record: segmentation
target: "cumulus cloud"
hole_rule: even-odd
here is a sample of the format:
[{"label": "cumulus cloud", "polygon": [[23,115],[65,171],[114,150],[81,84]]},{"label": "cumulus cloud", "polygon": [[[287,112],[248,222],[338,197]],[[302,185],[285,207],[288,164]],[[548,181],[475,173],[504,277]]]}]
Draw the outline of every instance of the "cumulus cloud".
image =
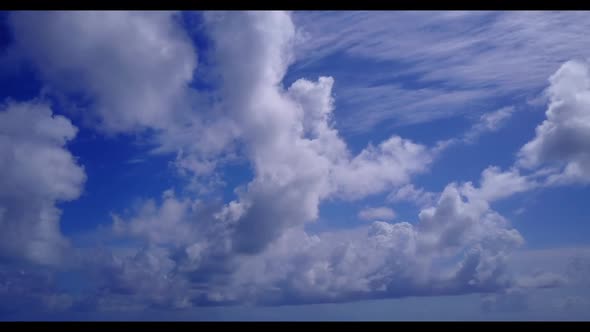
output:
[{"label": "cumulus cloud", "polygon": [[546,120],[536,128],[536,135],[531,141],[525,144],[519,152],[518,165],[525,168],[532,168],[547,165],[561,167],[560,171],[548,177],[548,183],[566,183],[576,181],[588,182],[590,178],[590,75],[587,62],[574,60],[564,63],[549,79],[550,85],[547,91],[550,100],[546,115]]},{"label": "cumulus cloud", "polygon": [[47,12],[33,12],[23,11],[11,13],[10,19],[18,46],[38,67],[51,88],[70,93],[80,94],[94,104],[92,108],[102,128],[108,131],[119,132],[146,126],[158,129],[171,121],[182,102],[186,102],[187,84],[191,81],[196,65],[196,53],[188,37],[175,20],[177,15],[172,12],[102,12],[98,11],[72,12],[53,11]]},{"label": "cumulus cloud", "polygon": [[[431,151],[424,146],[394,135],[375,146],[370,145],[356,155],[352,154],[332,124],[333,109],[332,88],[335,81],[330,77],[321,77],[316,81],[299,79],[286,89],[281,86],[282,79],[293,58],[292,51],[296,30],[288,14],[280,12],[215,13],[205,13],[206,28],[213,40],[218,72],[223,82],[219,107],[240,127],[236,129],[255,177],[245,186],[236,191],[238,198],[220,207],[195,200],[176,197],[172,192],[165,192],[160,202],[148,201],[132,216],[114,218],[114,227],[118,234],[144,240],[145,247],[119,259],[109,274],[122,276],[109,279],[111,292],[102,295],[106,302],[126,292],[138,295],[154,281],[157,297],[141,299],[154,305],[219,304],[245,303],[268,304],[334,302],[374,298],[498,291],[511,286],[513,281],[505,269],[506,257],[524,241],[502,216],[490,209],[487,199],[494,195],[471,195],[470,186],[451,184],[439,195],[425,193],[409,185],[399,196],[431,202],[420,211],[417,224],[376,221],[369,226],[344,231],[308,235],[303,226],[317,219],[320,203],[327,199],[353,200],[386,191],[401,192],[396,189],[408,184],[412,175],[426,170],[432,159]],[[146,268],[165,279],[133,281],[141,275],[135,272],[136,260],[144,255],[153,256]]]},{"label": "cumulus cloud", "polygon": [[[542,187],[578,182],[585,183],[589,182],[590,159],[588,142],[590,142],[590,123],[589,119],[590,109],[590,73],[586,62],[574,60],[565,63],[549,78],[549,86],[546,91],[549,101],[545,120],[535,129],[535,137],[519,150],[515,164],[505,171],[495,166],[488,167],[482,173],[479,187],[475,188],[471,183],[465,184],[468,195],[489,201],[493,201],[509,197],[515,194]],[[498,125],[507,119],[514,110],[510,108],[506,108],[482,116],[481,121],[470,129],[462,139],[453,139],[439,142],[435,150],[439,152],[452,145],[461,141],[468,142],[477,137],[483,132],[497,129]],[[406,191],[396,195],[403,197],[412,191]],[[392,194],[390,198],[397,197]]]},{"label": "cumulus cloud", "polygon": [[129,133],[145,139],[152,147],[152,153],[177,153],[177,160],[174,164],[182,176],[194,176],[196,181],[212,174],[220,161],[218,156],[229,150],[236,131],[230,118],[226,118],[207,101],[207,96],[190,87],[197,67],[197,54],[192,41],[180,22],[182,18],[178,12],[108,11],[79,11],[69,12],[57,11],[35,12],[22,11],[10,13],[10,22],[16,43],[15,51],[33,63],[41,74],[47,93],[74,105],[72,112],[77,111],[86,124],[108,135],[122,133]]},{"label": "cumulus cloud", "polygon": [[[449,185],[445,190],[436,206],[422,211],[416,226],[406,222],[392,223],[377,221],[370,226],[346,231],[308,235],[300,229],[287,232],[264,253],[252,258],[255,263],[245,261],[237,273],[240,284],[259,283],[259,300],[273,302],[336,302],[357,299],[393,297],[417,295],[452,294],[481,291],[496,291],[511,283],[504,270],[504,256],[523,242],[517,231],[510,228],[504,220],[480,202],[466,201],[454,185]],[[292,250],[290,243],[301,243],[298,250]],[[268,287],[275,283],[277,287]]]},{"label": "cumulus cloud", "polygon": [[353,157],[331,122],[333,107],[332,93],[333,77],[320,77],[316,82],[300,79],[285,90],[279,85],[292,61],[296,30],[288,14],[281,12],[263,13],[249,12],[244,13],[206,13],[205,18],[208,30],[214,41],[214,50],[218,63],[218,71],[224,83],[222,89],[222,105],[239,125],[240,138],[245,142],[245,152],[253,168],[255,176],[236,202],[243,210],[243,214],[235,221],[233,241],[238,252],[255,253],[261,251],[285,229],[302,225],[317,218],[320,201],[329,197],[356,199],[407,183],[411,175],[425,170],[431,159],[427,149],[422,145],[394,136],[375,147],[371,145]]},{"label": "cumulus cloud", "polygon": [[360,219],[372,221],[377,220],[390,220],[394,218],[396,214],[391,208],[385,207],[375,207],[371,208],[366,208],[359,211],[358,216]]},{"label": "cumulus cloud", "polygon": [[[285,229],[266,248],[255,255],[238,256],[231,252],[233,236],[221,222],[229,220],[240,220],[241,211],[238,203],[227,206],[221,214],[202,212],[199,217],[191,205],[168,193],[158,206],[149,201],[137,211],[137,216],[116,222],[115,226],[131,235],[148,240],[145,247],[107,260],[104,289],[109,289],[96,298],[106,304],[124,294],[128,294],[128,300],[146,305],[163,305],[174,306],[247,303],[268,304],[339,302],[376,298],[500,291],[515,286],[517,281],[506,271],[506,257],[523,243],[522,237],[505,219],[489,208],[486,202],[470,199],[461,192],[461,187],[451,183],[444,191],[435,206],[422,210],[415,225],[405,222],[392,223],[377,221],[368,226],[348,230],[309,234],[301,226]],[[194,236],[176,236],[165,227],[178,224],[172,228],[183,229]],[[190,225],[199,230],[188,231]],[[145,278],[143,272],[153,277]],[[165,240],[169,233],[172,239]],[[149,233],[146,228],[156,230]]]},{"label": "cumulus cloud", "polygon": [[482,171],[479,183],[479,187],[475,188],[470,182],[465,185],[465,190],[469,193],[467,194],[490,202],[509,197],[517,193],[525,192],[533,189],[539,186],[537,179],[535,179],[534,175],[523,176],[518,169],[513,167],[506,171],[502,171],[499,167],[491,166]]},{"label": "cumulus cloud", "polygon": [[0,189],[0,255],[5,259],[16,258],[47,264],[57,263],[63,250],[67,245],[67,241],[62,235],[59,228],[60,210],[56,207],[56,203],[76,199],[81,193],[86,177],[83,169],[69,151],[65,148],[65,144],[76,136],[77,130],[66,117],[53,114],[49,106],[39,102],[17,103],[10,102],[0,107]]}]

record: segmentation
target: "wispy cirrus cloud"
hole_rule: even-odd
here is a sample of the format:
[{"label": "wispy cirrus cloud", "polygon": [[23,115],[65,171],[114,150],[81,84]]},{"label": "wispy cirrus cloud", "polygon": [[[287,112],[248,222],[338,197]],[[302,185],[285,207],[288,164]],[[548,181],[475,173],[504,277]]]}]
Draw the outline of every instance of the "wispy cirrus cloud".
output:
[{"label": "wispy cirrus cloud", "polygon": [[[354,80],[341,79],[339,89],[345,106],[349,102],[353,104],[340,121],[345,124],[352,124],[359,120],[358,111],[352,111],[359,89],[366,90],[367,98],[375,98],[379,103],[363,113],[364,119],[358,128],[351,125],[343,126],[348,130],[367,131],[382,121],[394,123],[422,122],[468,112],[488,111],[490,102],[497,98],[519,95],[525,98],[533,98],[544,86],[546,79],[567,59],[586,57],[590,44],[584,34],[589,27],[585,12],[349,12],[297,12],[293,17],[306,37],[299,48],[297,68],[302,70],[319,63],[335,54],[343,54],[364,64],[378,62],[379,70],[357,73]],[[341,76],[346,78],[357,66],[353,62],[348,66],[344,64],[338,67]],[[401,79],[411,84],[412,88],[398,89],[386,82]],[[420,99],[433,107],[418,107]],[[416,86],[430,92],[418,94]]]}]

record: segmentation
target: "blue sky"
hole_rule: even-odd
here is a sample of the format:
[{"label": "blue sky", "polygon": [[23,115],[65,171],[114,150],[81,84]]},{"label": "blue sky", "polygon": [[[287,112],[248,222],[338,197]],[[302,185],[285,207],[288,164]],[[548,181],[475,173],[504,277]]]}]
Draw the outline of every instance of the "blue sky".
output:
[{"label": "blue sky", "polygon": [[94,12],[3,12],[0,16],[0,263],[0,320],[70,319],[223,320],[587,320],[589,311],[590,217],[590,74],[586,12]]}]

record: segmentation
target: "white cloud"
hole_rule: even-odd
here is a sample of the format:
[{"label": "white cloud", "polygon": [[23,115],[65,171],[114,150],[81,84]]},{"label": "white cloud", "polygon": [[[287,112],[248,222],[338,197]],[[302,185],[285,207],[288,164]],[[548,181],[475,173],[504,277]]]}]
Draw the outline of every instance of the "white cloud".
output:
[{"label": "white cloud", "polygon": [[72,104],[89,126],[100,129],[104,134],[130,133],[149,141],[153,153],[175,153],[179,156],[175,165],[183,176],[194,177],[193,182],[213,173],[221,160],[219,156],[231,149],[232,140],[236,134],[231,120],[210,105],[209,94],[200,92],[190,87],[197,65],[197,55],[193,42],[180,23],[181,13],[164,11],[76,11],[72,12],[48,11],[44,12],[16,12],[9,14],[16,44],[16,51],[34,63],[40,72],[45,84],[44,90]]},{"label": "white cloud", "polygon": [[[112,292],[100,295],[107,298],[117,297],[119,293],[130,292],[129,301],[179,305],[189,303],[197,305],[248,303],[271,304],[336,302],[376,298],[500,291],[517,285],[506,271],[506,262],[509,254],[523,242],[519,233],[510,227],[505,219],[490,209],[485,201],[471,199],[462,194],[458,185],[451,184],[444,190],[436,206],[422,210],[416,226],[406,222],[392,223],[377,221],[368,226],[348,230],[327,232],[316,235],[307,234],[302,227],[292,227],[281,231],[280,235],[255,255],[236,255],[232,253],[232,233],[226,233],[228,224],[218,225],[221,220],[241,220],[240,215],[245,211],[236,211],[239,205],[229,205],[235,218],[201,214],[197,234],[203,232],[205,236],[174,236],[165,225],[195,225],[195,214],[186,213],[192,209],[168,193],[160,206],[145,205],[161,218],[149,219],[145,206],[139,210],[139,215],[121,224],[129,230],[148,223],[139,220],[152,220],[162,226],[155,237],[152,232],[135,232],[134,235],[148,239],[153,246],[136,251],[138,256],[156,255],[149,268],[154,277],[135,282],[141,275],[135,269],[136,254],[116,259],[118,268],[108,270],[113,277],[105,281]],[[151,289],[150,283],[157,283],[148,297],[142,289]],[[173,213],[167,213],[171,206],[179,207]],[[173,236],[162,242],[168,233]]]},{"label": "white cloud", "polygon": [[[297,32],[288,14],[280,12],[262,13],[205,13],[206,28],[212,38],[218,73],[224,84],[219,92],[222,97],[217,107],[232,120],[254,174],[252,181],[236,191],[239,198],[222,206],[177,197],[170,192],[164,193],[161,203],[147,201],[132,217],[115,217],[114,227],[121,235],[143,240],[147,249],[135,250],[137,255],[116,258],[113,278],[104,280],[111,292],[102,295],[106,304],[127,291],[150,303],[163,304],[299,303],[347,301],[356,299],[495,291],[510,286],[511,280],[504,270],[506,256],[524,241],[502,216],[490,209],[485,197],[472,197],[455,184],[448,185],[436,203],[432,194],[411,192],[432,201],[431,206],[422,210],[417,224],[376,222],[369,227],[312,235],[303,231],[305,224],[317,218],[320,203],[327,199],[357,199],[373,194],[389,191],[408,184],[412,175],[426,170],[432,159],[431,152],[421,145],[394,135],[375,146],[369,145],[354,157],[333,127],[332,77],[320,77],[316,82],[300,79],[284,90],[279,84],[293,59],[292,47]],[[132,282],[141,275],[136,268],[154,275],[138,283]],[[150,283],[155,283],[153,296],[145,297],[139,294],[150,288]]]},{"label": "white cloud", "polygon": [[340,138],[331,121],[333,106],[332,94],[333,78],[321,76],[316,82],[300,79],[285,90],[279,85],[293,59],[293,44],[296,37],[296,31],[289,14],[280,12],[264,13],[249,12],[245,13],[205,13],[205,20],[214,43],[214,51],[217,61],[217,69],[223,81],[221,106],[239,126],[239,136],[245,145],[245,152],[252,165],[255,177],[235,203],[240,205],[245,212],[235,223],[234,250],[252,253],[260,251],[287,228],[299,226],[317,219],[320,201],[329,197],[355,199],[380,192],[408,182],[412,174],[424,171],[431,161],[428,151],[422,145],[394,136],[374,147],[370,145],[356,156],[351,156],[344,141]]},{"label": "white cloud", "polygon": [[579,181],[586,182],[590,181],[590,75],[587,62],[570,61],[563,64],[555,74],[551,76],[548,91],[550,101],[546,114],[546,120],[536,128],[536,134],[533,140],[525,144],[519,152],[518,165],[527,168],[532,168],[547,165],[556,165],[564,168],[561,172],[548,176],[548,184]]},{"label": "white cloud", "polygon": [[358,217],[361,219],[370,221],[381,220],[390,220],[394,218],[396,214],[391,208],[385,207],[375,207],[371,208],[366,208],[358,212]]},{"label": "white cloud", "polygon": [[415,226],[405,222],[395,223],[375,222],[369,227],[310,235],[299,229],[288,230],[264,252],[241,261],[240,267],[232,279],[233,286],[226,286],[227,298],[237,299],[244,297],[259,303],[297,303],[336,302],[363,299],[419,295],[452,294],[482,291],[495,291],[511,285],[511,281],[503,271],[507,255],[522,243],[522,239],[516,230],[510,229],[506,221],[480,202],[467,201],[461,202],[461,195],[453,184],[446,188],[437,206],[420,212],[420,220]]},{"label": "white cloud", "polygon": [[[22,48],[28,49],[51,84],[71,92],[69,82],[93,96],[96,103],[92,108],[102,119],[102,129],[112,132],[157,129],[158,151],[177,151],[176,167],[201,176],[214,174],[220,152],[237,140],[255,175],[248,184],[235,190],[238,198],[228,203],[176,196],[172,191],[165,191],[160,202],[148,200],[129,216],[114,216],[113,231],[129,241],[124,251],[113,250],[104,255],[82,255],[81,264],[99,277],[100,291],[90,296],[86,305],[102,308],[133,308],[149,306],[184,307],[196,304],[260,303],[265,304],[334,302],[376,298],[503,291],[515,286],[545,287],[555,280],[551,277],[514,280],[506,270],[508,256],[525,241],[503,216],[489,208],[492,201],[535,187],[532,177],[521,175],[517,168],[503,172],[495,166],[483,171],[480,186],[450,183],[439,195],[410,185],[411,176],[428,170],[435,153],[423,145],[394,135],[353,155],[334,127],[333,78],[301,79],[284,88],[281,83],[295,56],[293,46],[297,41],[297,31],[288,12],[205,12],[205,29],[212,39],[216,73],[223,83],[215,95],[220,98],[204,112],[220,113],[207,120],[192,114],[186,84],[191,80],[195,62],[192,48],[169,13],[81,13],[70,16],[60,13],[16,13],[13,19]],[[75,135],[75,128],[63,117],[51,117],[51,111],[25,106],[26,118],[8,108],[0,125],[0,153],[16,157],[15,146],[32,149],[21,158],[2,159],[0,170],[8,169],[9,178],[0,180],[1,188],[22,189],[29,194],[0,196],[0,221],[12,234],[0,246],[4,255],[16,253],[46,263],[54,259],[52,246],[62,238],[56,225],[59,219],[55,202],[78,198],[85,173],[62,146]],[[391,201],[414,200],[421,209],[416,223],[375,221],[369,227],[312,235],[304,231],[306,224],[317,219],[321,202],[330,199],[354,200],[389,191]],[[472,130],[475,136],[483,132],[496,130],[512,111],[507,108],[484,116]],[[48,39],[64,43],[62,32],[70,28],[76,38],[88,38],[59,50],[49,49]],[[25,24],[29,15],[37,15],[47,28],[42,44],[36,44],[41,26]],[[121,82],[132,84],[125,94],[109,85],[118,69],[122,72]],[[394,218],[393,210],[379,209],[364,211],[361,216]],[[85,52],[96,45],[109,49],[95,59]],[[462,43],[430,46],[445,53],[444,46],[463,49]],[[45,238],[29,235],[34,227],[50,227],[40,232]],[[80,75],[80,80],[61,81],[68,74]],[[37,186],[26,180],[31,176],[39,177]],[[101,31],[103,17],[112,25]],[[33,214],[20,215],[26,205]]]},{"label": "white cloud", "polygon": [[9,103],[2,106],[0,110],[0,190],[0,255],[4,258],[13,258],[24,259],[45,264],[57,263],[67,245],[67,240],[62,235],[59,228],[60,210],[56,207],[56,203],[75,199],[80,195],[86,178],[83,168],[78,165],[74,157],[63,146],[75,137],[77,130],[65,117],[52,114],[50,107],[37,101],[27,103]]},{"label": "white cloud", "polygon": [[517,168],[512,168],[506,171],[501,171],[500,167],[491,166],[482,171],[479,188],[474,188],[469,182],[464,189],[469,196],[476,197],[490,202],[509,197],[515,194],[528,191],[538,187],[539,185],[534,176],[528,175],[530,176],[521,175]]},{"label": "white cloud", "polygon": [[93,114],[99,121],[100,127],[109,132],[121,132],[146,127],[158,129],[166,126],[179,115],[176,111],[187,107],[187,85],[192,79],[196,64],[196,54],[189,38],[175,20],[177,15],[172,12],[154,12],[92,11],[72,12],[56,11],[42,12],[12,12],[10,18],[18,46],[38,67],[50,88],[69,93],[77,93],[91,99]]}]

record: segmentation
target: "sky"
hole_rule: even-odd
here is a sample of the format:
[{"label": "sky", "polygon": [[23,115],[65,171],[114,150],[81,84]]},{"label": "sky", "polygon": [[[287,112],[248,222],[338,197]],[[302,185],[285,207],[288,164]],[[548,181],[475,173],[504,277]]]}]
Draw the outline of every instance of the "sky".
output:
[{"label": "sky", "polygon": [[468,12],[456,11],[296,12],[21,11],[0,13],[0,320],[586,320],[590,319],[590,41],[585,37],[590,25],[587,12]]}]

